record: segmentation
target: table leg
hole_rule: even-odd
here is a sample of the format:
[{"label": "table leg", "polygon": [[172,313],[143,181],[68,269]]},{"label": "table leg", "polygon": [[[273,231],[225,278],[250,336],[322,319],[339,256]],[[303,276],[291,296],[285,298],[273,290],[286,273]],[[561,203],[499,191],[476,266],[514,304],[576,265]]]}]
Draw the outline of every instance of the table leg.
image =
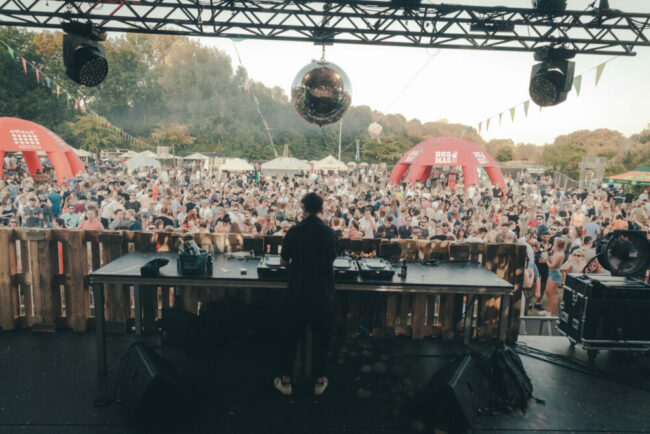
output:
[{"label": "table leg", "polygon": [[305,359],[304,374],[307,379],[311,378],[312,374],[312,362],[313,348],[312,331],[310,326],[305,327],[305,334],[304,338],[305,346],[304,344],[305,354]]},{"label": "table leg", "polygon": [[135,334],[138,336],[142,335],[142,303],[141,288],[139,284],[134,284],[134,307],[135,313],[134,311],[135,321]]},{"label": "table leg", "polygon": [[99,373],[102,374],[107,372],[106,346],[104,304],[104,289],[103,284],[95,284],[93,287],[94,298],[97,347],[97,365]]},{"label": "table leg", "polygon": [[500,342],[505,342],[506,338],[508,323],[509,311],[510,295],[502,295],[500,303],[500,314],[499,325],[498,338]]},{"label": "table leg", "polygon": [[464,329],[463,340],[464,344],[469,344],[471,339],[471,328],[473,320],[474,295],[468,294],[466,297],[467,300],[465,308],[464,325]]}]

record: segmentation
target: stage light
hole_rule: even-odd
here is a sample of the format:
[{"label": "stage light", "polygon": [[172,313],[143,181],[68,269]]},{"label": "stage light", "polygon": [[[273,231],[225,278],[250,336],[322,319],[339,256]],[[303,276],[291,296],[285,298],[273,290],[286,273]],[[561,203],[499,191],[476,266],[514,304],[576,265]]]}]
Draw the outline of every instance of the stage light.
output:
[{"label": "stage light", "polygon": [[548,47],[535,53],[535,59],[543,62],[533,66],[530,80],[529,93],[533,101],[538,105],[544,107],[553,106],[565,101],[572,87],[575,70],[575,63],[567,60],[575,55],[569,51],[562,49],[552,49]]},{"label": "stage light", "polygon": [[533,0],[532,3],[534,8],[545,10],[562,10],[560,11],[566,10],[567,4],[566,0]]},{"label": "stage light", "polygon": [[106,35],[93,27],[90,23],[86,24],[78,23],[65,23],[61,26],[66,33],[63,40],[63,53],[64,63],[68,77],[77,83],[88,87],[92,87],[97,85],[104,81],[108,73],[108,61],[107,63],[104,47],[97,41],[105,41]]}]

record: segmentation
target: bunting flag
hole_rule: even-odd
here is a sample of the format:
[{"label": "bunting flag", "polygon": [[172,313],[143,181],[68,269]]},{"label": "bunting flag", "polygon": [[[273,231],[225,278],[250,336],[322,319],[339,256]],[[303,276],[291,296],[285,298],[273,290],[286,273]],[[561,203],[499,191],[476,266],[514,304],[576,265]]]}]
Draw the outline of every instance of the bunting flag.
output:
[{"label": "bunting flag", "polygon": [[25,58],[23,57],[21,57],[23,67],[25,75],[27,72],[27,63]]},{"label": "bunting flag", "polygon": [[486,133],[489,129],[490,121],[490,119],[487,119],[486,124]]},{"label": "bunting flag", "polygon": [[514,122],[515,116],[516,107],[512,107],[511,109],[510,107],[510,113],[512,122]]},{"label": "bunting flag", "polygon": [[600,80],[606,64],[608,62],[605,62],[597,66],[596,74],[595,85],[598,86]]},{"label": "bunting flag", "polygon": [[40,72],[38,68],[35,68],[35,72],[38,84],[39,82],[40,84]]},{"label": "bunting flag", "polygon": [[10,47],[8,47],[9,54],[13,61],[14,59],[15,61],[15,55],[14,50]]},{"label": "bunting flag", "polygon": [[479,122],[478,129],[480,135],[482,128],[482,122]]},{"label": "bunting flag", "polygon": [[502,111],[499,115],[499,126],[501,126],[503,113]]},{"label": "bunting flag", "polygon": [[56,87],[56,91],[57,99],[59,98],[61,90],[60,86],[57,83]]},{"label": "bunting flag", "polygon": [[79,109],[79,101],[76,97],[75,100],[75,109]]},{"label": "bunting flag", "polygon": [[581,95],[580,94],[582,79],[582,75],[579,75],[574,78],[573,85],[576,91],[577,96]]},{"label": "bunting flag", "polygon": [[527,119],[528,113],[530,102],[530,100],[528,100],[524,102],[524,108],[525,116]]},{"label": "bunting flag", "polygon": [[46,86],[49,88],[51,88],[51,81],[49,77],[46,77]]}]

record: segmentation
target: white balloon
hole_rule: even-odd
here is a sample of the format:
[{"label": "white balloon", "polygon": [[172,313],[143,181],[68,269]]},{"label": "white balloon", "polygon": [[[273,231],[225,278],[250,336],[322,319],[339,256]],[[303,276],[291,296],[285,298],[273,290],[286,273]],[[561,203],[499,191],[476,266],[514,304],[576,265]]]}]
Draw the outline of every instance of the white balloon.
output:
[{"label": "white balloon", "polygon": [[383,128],[379,123],[375,122],[373,122],[373,123],[369,125],[368,130],[369,135],[373,138],[376,138],[380,136],[383,130]]}]

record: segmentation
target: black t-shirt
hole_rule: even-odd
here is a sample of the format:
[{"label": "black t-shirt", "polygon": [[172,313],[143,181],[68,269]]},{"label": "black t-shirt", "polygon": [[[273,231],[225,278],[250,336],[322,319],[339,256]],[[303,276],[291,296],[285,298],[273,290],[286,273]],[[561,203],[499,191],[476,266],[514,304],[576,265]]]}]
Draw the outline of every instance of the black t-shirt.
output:
[{"label": "black t-shirt", "polygon": [[385,238],[387,239],[391,239],[396,238],[398,234],[397,229],[397,227],[393,224],[389,227],[385,226],[387,225],[380,226],[384,228],[385,232]]},{"label": "black t-shirt", "polygon": [[133,209],[136,213],[136,215],[139,211],[141,206],[140,202],[138,202],[137,200],[132,202],[131,201],[127,201],[125,204],[125,209]]},{"label": "black t-shirt", "polygon": [[321,304],[332,300],[334,292],[334,280],[333,263],[335,259],[341,252],[341,247],[334,231],[316,216],[311,215],[289,229],[284,239],[281,254],[283,260],[290,261],[289,270],[289,295],[291,299],[319,308]]}]

